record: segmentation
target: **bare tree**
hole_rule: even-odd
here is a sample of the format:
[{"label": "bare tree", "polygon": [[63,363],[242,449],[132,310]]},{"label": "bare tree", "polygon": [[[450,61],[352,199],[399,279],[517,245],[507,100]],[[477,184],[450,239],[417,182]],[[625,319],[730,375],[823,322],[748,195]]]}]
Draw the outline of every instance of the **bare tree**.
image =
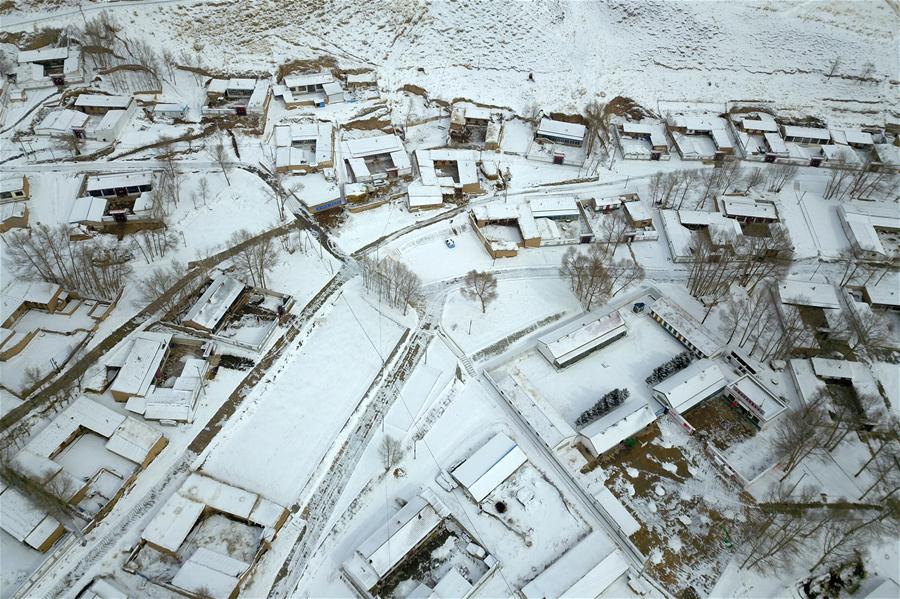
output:
[{"label": "bare tree", "polygon": [[157,301],[161,302],[161,308],[164,313],[168,313],[171,309],[178,305],[189,292],[184,288],[176,292],[172,289],[187,273],[186,266],[176,261],[172,261],[169,265],[156,267],[143,277],[138,284],[139,297],[141,304],[145,306]]},{"label": "bare tree", "polygon": [[213,148],[211,155],[213,159],[222,171],[228,185],[230,188],[230,181],[228,176],[229,160],[228,152],[222,138],[220,137],[217,143]]},{"label": "bare tree", "polygon": [[611,263],[608,269],[609,275],[607,282],[607,289],[605,293],[609,298],[614,297],[620,292],[636,282],[643,280],[645,273],[641,265],[637,263],[631,258],[624,258]]},{"label": "bare tree", "polygon": [[764,182],[765,177],[763,169],[759,167],[751,169],[748,169],[745,173],[742,181],[745,191],[749,191]]},{"label": "bare tree", "polygon": [[497,278],[491,273],[486,271],[480,272],[473,269],[467,273],[463,281],[465,286],[462,290],[462,295],[467,299],[480,301],[482,313],[486,313],[486,307],[497,298]]},{"label": "bare tree", "polygon": [[780,192],[784,186],[795,178],[799,170],[798,165],[779,163],[770,166],[766,171],[766,179],[768,192]]},{"label": "bare tree", "polygon": [[742,295],[736,297],[730,294],[726,299],[720,315],[720,319],[724,332],[728,334],[727,343],[731,343],[740,326],[746,324],[749,317],[751,302],[746,296]]},{"label": "bare tree", "polygon": [[55,227],[39,224],[28,230],[12,230],[1,239],[6,246],[6,254],[18,275],[24,279],[41,280],[58,284],[70,291],[76,291],[84,296],[110,300],[117,294],[132,271],[127,253],[117,246],[106,247],[102,240],[73,241],[64,225]]},{"label": "bare tree", "polygon": [[870,309],[859,309],[850,319],[851,330],[856,335],[856,342],[850,347],[855,351],[860,348],[864,349],[868,354],[876,356],[885,349],[892,336],[888,322],[883,316]]},{"label": "bare tree", "polygon": [[618,247],[625,239],[625,235],[630,227],[622,210],[617,210],[605,215],[601,223],[601,230],[603,235],[604,249],[608,252],[610,256],[613,256]]},{"label": "bare tree", "polygon": [[826,77],[830,79],[831,77],[835,76],[837,71],[841,64],[841,56],[836,56],[828,63],[826,71]]},{"label": "bare tree", "polygon": [[244,279],[254,286],[262,288],[266,288],[266,275],[277,263],[277,249],[270,236],[260,236],[256,238],[246,229],[240,229],[230,236],[229,244],[233,247],[242,246],[233,257],[236,268]]},{"label": "bare tree", "polygon": [[202,175],[198,181],[198,194],[204,206],[208,204],[209,197],[210,191],[208,178]]},{"label": "bare tree", "polygon": [[814,497],[812,489],[806,488],[799,490],[795,499],[791,497],[791,490],[779,484],[774,487],[767,497],[766,506],[778,506],[779,509],[764,509],[757,507],[748,510],[742,529],[746,542],[741,544],[740,550],[744,559],[740,566],[741,569],[750,568],[766,572],[780,571],[791,566],[796,558],[806,546],[810,539],[815,537],[822,526],[821,522],[809,517],[808,513],[800,507],[791,507],[791,503],[809,503]]},{"label": "bare tree", "polygon": [[880,501],[892,497],[900,488],[900,452],[894,443],[886,451],[880,452],[870,467],[873,477],[873,481],[860,497],[861,501],[875,491]]},{"label": "bare tree", "polygon": [[386,471],[398,465],[402,460],[405,454],[402,444],[400,441],[389,435],[385,435],[379,447],[379,454]]},{"label": "bare tree", "polygon": [[819,540],[820,557],[816,563],[811,566],[810,571],[815,571],[824,564],[839,563],[875,538],[880,537],[885,534],[896,535],[898,522],[900,522],[900,501],[892,497],[881,500],[881,509],[862,515],[858,512],[853,512],[837,517],[831,517],[825,520],[825,532]]},{"label": "bare tree", "polygon": [[377,261],[367,256],[359,260],[362,271],[363,281],[367,290],[377,294],[379,301],[385,300],[392,306],[405,312],[409,306],[415,306],[422,299],[422,290],[421,279],[404,264],[396,260],[388,258]]},{"label": "bare tree", "polygon": [[563,257],[560,271],[560,275],[569,280],[572,291],[581,303],[585,310],[590,310],[592,306],[604,300],[608,291],[609,273],[606,266],[607,260],[607,254],[604,248],[599,244],[592,244],[586,253],[580,252],[573,247],[568,248]]},{"label": "bare tree", "polygon": [[824,446],[824,432],[827,428],[825,411],[819,402],[813,402],[793,409],[778,420],[772,440],[772,447],[779,460],[783,475],[780,480],[784,481],[804,459],[815,452],[821,451]]}]

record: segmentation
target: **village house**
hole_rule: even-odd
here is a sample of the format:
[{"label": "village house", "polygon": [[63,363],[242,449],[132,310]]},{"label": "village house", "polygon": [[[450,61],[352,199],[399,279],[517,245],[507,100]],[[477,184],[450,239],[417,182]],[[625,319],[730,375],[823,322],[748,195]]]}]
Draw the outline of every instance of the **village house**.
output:
[{"label": "village house", "polygon": [[101,116],[106,114],[112,110],[127,110],[135,104],[133,98],[128,96],[97,94],[80,94],[73,104],[73,108],[89,115],[97,115]]},{"label": "village house", "polygon": [[73,137],[77,139],[84,139],[88,138],[87,127],[89,119],[88,115],[79,111],[68,109],[56,109],[47,113],[38,124],[34,126],[35,135],[62,138]]},{"label": "village house", "polygon": [[636,229],[652,228],[652,213],[639,199],[625,202],[624,201],[623,206],[627,220],[630,226]]},{"label": "village house", "polygon": [[774,290],[776,312],[785,328],[792,319],[792,310],[797,310],[807,329],[794,341],[795,349],[816,353],[824,342],[847,341],[851,332],[844,326],[842,303],[834,286],[827,283],[816,283],[798,280],[782,280]]},{"label": "village house", "polygon": [[519,594],[527,599],[572,598],[599,597],[617,580],[629,571],[628,561],[619,549],[615,547],[604,533],[595,531],[585,537],[520,589]]},{"label": "village house", "polygon": [[686,368],[673,374],[653,387],[653,395],[663,405],[679,414],[683,414],[704,401],[721,393],[728,384],[718,364],[710,359],[702,359],[692,363]]},{"label": "village house", "polygon": [[4,480],[0,479],[0,528],[17,541],[26,545],[40,552],[46,552],[65,534],[66,530],[58,520],[46,512],[36,501],[17,489],[8,485]]},{"label": "village house", "polygon": [[451,470],[450,475],[465,488],[476,503],[481,503],[490,493],[511,476],[527,461],[527,457],[517,444],[506,435],[502,433],[498,433],[462,462]]},{"label": "village house", "polygon": [[320,72],[288,75],[283,78],[281,84],[274,86],[273,90],[276,97],[281,97],[287,108],[294,108],[306,105],[312,105],[320,107],[330,104],[344,102],[344,92],[340,82],[336,80],[331,72],[327,71]]},{"label": "village house", "polygon": [[[137,573],[138,564],[149,565],[150,570],[140,575],[147,580],[179,593],[199,594],[224,599],[236,597],[238,590],[271,546],[289,516],[288,510],[256,493],[233,486],[194,471],[187,478],[177,492],[169,497],[141,534],[141,543],[123,569]],[[243,534],[258,540],[255,547],[239,546],[223,541],[231,535],[240,539]]]},{"label": "village house", "polygon": [[689,314],[680,306],[667,297],[660,297],[650,307],[650,315],[655,320],[668,332],[699,358],[707,358],[712,359],[722,355],[723,347],[706,328]]},{"label": "village house", "polygon": [[116,354],[106,362],[106,369],[112,371],[114,379],[110,389],[113,398],[120,402],[125,402],[134,397],[144,397],[158,380],[161,373],[160,368],[168,355],[172,338],[172,333],[152,332],[141,332],[131,343],[127,351]]},{"label": "village house", "polygon": [[[214,340],[254,351],[260,350],[275,332],[281,319],[292,308],[294,300],[289,296],[270,290],[249,286],[238,280],[223,274],[217,274],[209,282],[199,296],[180,319],[179,325],[194,329]],[[242,330],[245,319],[251,325],[246,332]]]},{"label": "village house", "polygon": [[155,209],[155,200],[152,194],[153,176],[151,172],[135,173],[110,174],[86,176],[83,188],[86,195],[76,198],[73,202],[69,212],[68,222],[72,224],[80,224],[94,229],[101,230],[125,223],[139,224],[151,227],[157,226],[161,221]]},{"label": "village house", "polygon": [[31,438],[12,460],[12,468],[43,487],[56,489],[62,499],[90,518],[87,531],[107,514],[136,478],[159,454],[169,442],[164,435],[144,423],[118,413],[96,402],[82,396],[71,403],[43,429]]},{"label": "village house", "polygon": [[884,277],[868,282],[862,286],[861,291],[864,301],[870,305],[872,309],[883,310],[900,310],[900,273],[894,272],[887,272]]},{"label": "village house", "polygon": [[451,141],[459,143],[470,143],[481,144],[485,150],[495,150],[499,148],[502,131],[502,115],[498,112],[493,112],[489,109],[475,106],[457,104],[453,106],[450,117],[449,136]]},{"label": "village house", "polygon": [[559,121],[544,117],[540,122],[535,132],[533,143],[527,154],[528,158],[550,162],[554,164],[582,166],[586,159],[585,143],[587,136],[587,128],[582,124]]},{"label": "village house", "polygon": [[781,135],[787,146],[791,162],[816,167],[821,166],[830,154],[832,161],[841,161],[842,157],[851,155],[841,150],[830,148],[827,155],[825,150],[831,143],[831,134],[828,129],[818,127],[791,125],[781,125]]},{"label": "village house", "polygon": [[17,175],[0,180],[0,204],[8,202],[15,202],[30,199],[30,187],[27,175]]},{"label": "village house", "polygon": [[661,160],[670,160],[669,147],[664,124],[654,119],[646,118],[636,122],[615,119],[612,127],[617,143],[624,159]]},{"label": "village house", "polygon": [[417,150],[414,155],[421,179],[421,187],[414,188],[415,196],[410,196],[410,208],[434,207],[434,204],[426,204],[421,200],[428,198],[433,201],[436,193],[447,199],[461,198],[465,194],[478,194],[482,191],[478,175],[479,156],[475,151],[464,149],[435,149],[431,150]]},{"label": "village house", "polygon": [[637,396],[631,396],[620,405],[598,419],[584,426],[578,433],[578,440],[581,445],[592,457],[596,458],[638,433],[656,420],[657,416],[650,404],[644,398]]},{"label": "village house", "polygon": [[720,160],[735,154],[734,144],[728,132],[725,120],[715,116],[677,114],[667,122],[668,129],[677,150],[683,160]]},{"label": "village house", "polygon": [[0,358],[4,374],[3,387],[16,396],[29,391],[34,382],[24,375],[27,368],[35,369],[41,375],[41,380],[62,368],[74,354],[91,336],[99,324],[108,316],[112,309],[110,302],[79,298],[76,294],[66,292],[59,285],[43,282],[19,282],[8,287],[2,294],[2,315],[0,319]]},{"label": "village house", "polygon": [[334,152],[333,143],[333,128],[331,123],[323,122],[282,125],[275,126],[273,135],[275,143],[275,166],[276,172],[305,174],[333,167]]},{"label": "village house", "polygon": [[750,193],[743,195],[720,195],[715,199],[722,214],[743,224],[762,223],[779,223],[778,211],[774,200],[757,193]]},{"label": "village house", "polygon": [[186,118],[188,108],[185,104],[173,102],[160,102],[155,104],[149,109],[149,113],[156,118],[163,118],[167,119],[178,120]]},{"label": "village house", "polygon": [[[440,186],[432,185],[426,185],[420,182],[412,182],[407,189],[407,207],[410,212],[434,209],[442,207],[444,202],[444,195]],[[347,196],[348,200],[353,201],[359,201],[366,198],[365,190],[361,196],[354,196],[354,200],[350,200],[351,196]],[[348,184],[347,187],[360,184]]]},{"label": "village house", "polygon": [[133,196],[137,196],[152,190],[153,182],[152,171],[86,176],[84,186],[84,192],[88,195],[95,197],[103,197],[107,198]]},{"label": "village house", "polygon": [[[888,238],[896,235],[900,229],[900,214],[894,202],[846,201],[840,203],[837,209],[840,222],[852,248],[866,259],[874,261],[882,261],[889,260],[895,256],[897,251],[896,242],[887,242]],[[882,235],[886,233],[891,235]]]},{"label": "village house", "polygon": [[2,233],[17,228],[28,228],[29,215],[28,201],[20,201],[18,202],[12,202],[0,203],[0,233]]},{"label": "village house", "polygon": [[725,389],[724,395],[732,401],[743,410],[751,422],[760,429],[764,429],[777,417],[787,410],[787,405],[785,401],[776,395],[758,379],[750,374],[745,374],[738,379],[728,384]]},{"label": "village house", "polygon": [[363,597],[368,596],[371,590],[401,564],[405,558],[428,541],[450,514],[449,508],[429,490],[411,499],[397,512],[359,545],[351,557],[342,564],[341,571],[344,577]]},{"label": "village house", "polygon": [[516,256],[520,247],[540,247],[541,239],[536,223],[529,206],[525,204],[518,205],[494,203],[474,206],[469,211],[470,221],[476,234],[492,258]]},{"label": "village house", "polygon": [[617,310],[603,316],[598,316],[591,314],[587,314],[571,323],[552,331],[540,337],[537,342],[537,349],[549,362],[559,369],[564,368],[582,359],[591,353],[604,347],[625,336],[627,332],[626,324]]},{"label": "village house", "polygon": [[660,215],[668,246],[673,262],[687,262],[694,259],[694,250],[695,236],[703,236],[708,243],[712,253],[720,255],[736,245],[744,233],[740,222],[721,213],[681,209],[683,210],[660,210]]},{"label": "village house", "polygon": [[[881,172],[900,173],[900,148],[895,144],[879,143],[874,145],[873,152],[870,157],[871,159],[870,168],[875,171]],[[894,139],[900,141],[900,135]]]},{"label": "village house", "polygon": [[208,116],[219,116],[233,114],[239,116],[252,116],[259,117],[262,122],[267,113],[272,94],[270,88],[269,81],[263,79],[241,78],[231,79],[212,79],[208,82],[206,90],[206,104],[202,109],[202,114]]},{"label": "village house", "polygon": [[58,86],[75,83],[80,83],[84,81],[84,75],[82,69],[82,56],[80,50],[76,45],[56,48],[46,48],[18,52],[17,61],[18,65],[15,74],[15,82],[26,89],[53,85]]},{"label": "village house", "polygon": [[412,176],[412,166],[408,155],[400,138],[392,134],[382,134],[370,137],[343,140],[342,145],[342,153],[352,181],[357,182],[377,184],[388,179]]},{"label": "village house", "polygon": [[779,132],[780,127],[771,115],[761,112],[744,113],[731,114],[728,119],[738,146],[744,158],[748,160],[762,160],[766,162],[775,162],[780,158],[789,158],[789,152]]}]

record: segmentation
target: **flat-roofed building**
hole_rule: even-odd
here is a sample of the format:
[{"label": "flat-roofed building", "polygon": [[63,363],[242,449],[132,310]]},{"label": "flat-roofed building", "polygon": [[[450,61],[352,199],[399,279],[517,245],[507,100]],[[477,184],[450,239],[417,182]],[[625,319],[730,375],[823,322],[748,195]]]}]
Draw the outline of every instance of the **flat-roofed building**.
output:
[{"label": "flat-roofed building", "polygon": [[681,342],[693,353],[699,358],[716,358],[723,352],[723,345],[715,339],[707,329],[680,306],[667,297],[661,297],[650,306],[650,313],[653,318],[662,325],[664,329]]},{"label": "flat-roofed building", "polygon": [[518,445],[503,433],[498,433],[451,471],[451,475],[465,488],[476,502],[480,503],[497,487],[506,480],[526,462],[527,458]]},{"label": "flat-roofed building", "polygon": [[592,314],[588,314],[571,323],[544,335],[539,338],[537,344],[538,351],[552,364],[558,368],[564,368],[582,359],[594,351],[598,350],[626,335],[628,329],[618,310],[609,314],[599,317]]},{"label": "flat-roofed building", "polygon": [[653,387],[653,395],[664,405],[680,414],[684,413],[706,400],[722,392],[728,384],[718,364],[711,360],[703,359],[693,363],[686,368],[670,376]]}]

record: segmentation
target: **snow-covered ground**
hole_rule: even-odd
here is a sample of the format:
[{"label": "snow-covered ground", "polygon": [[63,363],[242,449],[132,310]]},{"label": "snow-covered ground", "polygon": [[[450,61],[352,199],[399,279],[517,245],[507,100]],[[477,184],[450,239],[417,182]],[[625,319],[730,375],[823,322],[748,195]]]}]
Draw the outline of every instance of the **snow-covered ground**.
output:
[{"label": "snow-covered ground", "polygon": [[[260,352],[214,349],[247,360],[244,371],[221,366],[202,391],[192,424],[152,424],[170,443],[82,544],[67,536],[43,556],[0,531],[0,596],[74,596],[96,576],[111,578],[137,596],[164,597],[170,592],[121,570],[147,522],[193,468],[291,508],[291,517],[242,589],[242,596],[351,596],[339,566],[403,503],[428,488],[448,506],[450,513],[500,564],[475,595],[510,597],[590,532],[627,555],[633,580],[618,578],[602,596],[625,598],[641,587],[725,597],[783,596],[808,572],[799,567],[766,577],[739,567],[727,542],[742,516],[783,474],[771,449],[773,429],[750,433],[718,450],[751,484],[743,493],[705,446],[704,425],[690,437],[668,416],[596,460],[570,442],[560,451],[545,446],[531,422],[492,386],[486,373],[501,371],[545,400],[570,425],[607,390],[625,386],[639,401],[652,404],[645,376],[685,347],[646,314],[636,314],[616,296],[629,334],[564,370],[556,370],[533,347],[539,334],[575,319],[583,310],[558,268],[566,246],[522,247],[515,258],[491,259],[461,204],[518,207],[535,198],[604,198],[638,192],[661,237],[619,246],[615,259],[633,259],[645,268],[646,281],[721,336],[728,326],[722,305],[708,310],[685,289],[691,265],[673,264],[658,211],[652,204],[651,175],[688,168],[708,177],[715,169],[699,162],[622,160],[616,152],[595,151],[581,168],[528,159],[538,116],[581,115],[591,100],[667,114],[698,109],[720,115],[742,104],[769,107],[790,118],[818,117],[835,126],[897,124],[897,4],[874,0],[797,3],[576,2],[561,0],[524,4],[500,0],[378,3],[359,0],[300,3],[292,13],[272,0],[244,4],[203,0],[91,3],[63,0],[47,5],[16,0],[0,5],[4,57],[57,26],[76,39],[84,22],[104,12],[116,20],[119,38],[135,41],[203,74],[161,65],[160,94],[140,93],[141,101],[181,102],[188,108],[183,123],[146,116],[141,108],[113,144],[85,141],[77,158],[70,141],[33,135],[32,128],[59,100],[54,86],[4,96],[0,104],[0,175],[26,174],[31,184],[30,226],[65,224],[85,174],[163,169],[170,154],[177,170],[178,197],[165,197],[166,225],[176,243],[162,256],[145,258],[128,233],[102,235],[104,244],[132,251],[132,270],[115,307],[85,344],[88,351],[133,325],[152,326],[161,313],[133,320],[146,302],[137,285],[171,260],[186,264],[229,249],[240,230],[254,236],[295,221],[298,228],[272,239],[265,286],[295,298],[295,306]],[[446,145],[450,102],[472,101],[504,115],[500,150],[479,152],[479,161],[498,166],[508,188],[481,176],[482,193],[433,210],[410,212],[404,195],[376,208],[315,220],[291,197],[279,212],[278,195],[288,189],[306,203],[338,197],[348,177],[339,141],[383,131],[400,135],[409,153]],[[348,72],[373,69],[378,83],[323,107],[290,108],[272,97],[265,123],[202,115],[207,78],[267,77],[333,66]],[[824,282],[840,280],[840,266],[828,262],[850,247],[834,201],[823,198],[832,171],[805,167],[773,199],[794,247],[791,278]],[[825,501],[859,501],[875,479],[869,471],[859,472],[873,448],[851,433],[833,451],[806,458],[786,481],[814,488]],[[437,480],[499,431],[511,436],[529,460],[478,504],[461,487],[448,492]],[[275,124],[327,121],[335,126],[335,167],[307,176],[270,175]],[[423,283],[417,305],[402,314],[365,290],[354,252],[405,264]],[[28,352],[0,364],[4,386],[20,392],[30,365],[49,372],[86,334],[41,333]],[[495,272],[498,296],[485,309],[464,294],[463,276],[472,269]],[[871,364],[883,400],[900,413],[896,355]],[[871,575],[900,578],[895,544],[869,547]],[[801,402],[788,372],[777,365],[761,374],[792,407]],[[473,562],[446,545],[435,551],[427,578]],[[88,436],[61,458],[80,475],[84,455],[102,453],[97,439]],[[122,94],[116,77],[89,68],[86,90]],[[23,422],[31,435],[43,429],[55,409],[34,410]],[[400,442],[403,456],[389,469],[380,451],[388,436]],[[263,330],[245,315],[245,325],[226,333],[252,343]],[[19,277],[1,244],[0,288]],[[108,392],[85,394],[116,412],[125,410]],[[0,389],[0,415],[22,402]],[[708,410],[729,427],[741,413]],[[241,277],[239,259],[218,264]],[[222,143],[228,164],[216,161],[215,146]],[[105,354],[89,372],[88,379],[104,370]],[[397,589],[410,590],[418,579],[411,574]],[[20,326],[47,318],[28,315]],[[738,375],[722,361],[728,380]]]}]

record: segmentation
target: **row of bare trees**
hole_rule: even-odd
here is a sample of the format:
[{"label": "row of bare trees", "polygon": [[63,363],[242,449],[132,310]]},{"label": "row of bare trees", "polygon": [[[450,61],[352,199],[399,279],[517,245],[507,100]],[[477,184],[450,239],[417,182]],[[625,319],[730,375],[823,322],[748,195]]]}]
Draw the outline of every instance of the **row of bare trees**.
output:
[{"label": "row of bare trees", "polygon": [[[892,194],[896,200],[900,183],[896,174],[873,168],[871,156],[862,164],[856,164],[850,161],[848,156],[848,160],[837,160],[831,169],[830,177],[823,194],[823,198],[841,201],[851,198],[884,199],[891,199]],[[853,153],[851,148],[844,148],[844,153]],[[856,158],[854,153],[852,159]]]},{"label": "row of bare trees", "polygon": [[721,313],[720,321],[729,344],[737,338],[737,345],[762,361],[788,358],[796,348],[810,346],[814,335],[797,308],[790,305],[776,305],[777,299],[772,286],[776,284],[771,278],[756,286],[752,293],[731,292],[725,297]]},{"label": "row of bare trees", "polygon": [[5,252],[18,276],[27,280],[41,280],[58,284],[64,288],[84,296],[110,300],[116,296],[132,272],[128,253],[114,245],[108,246],[100,238],[83,241],[74,241],[65,225],[53,227],[39,223],[28,230],[13,230],[3,237]]},{"label": "row of bare trees", "polygon": [[367,256],[359,260],[364,285],[367,290],[377,295],[379,301],[384,301],[396,309],[401,310],[405,313],[409,306],[415,306],[423,297],[421,278],[411,270],[403,263],[391,258],[386,258],[378,260]]},{"label": "row of bare trees", "polygon": [[[778,484],[774,486],[765,500],[749,510],[744,528],[746,540],[742,547],[744,559],[740,567],[769,571],[783,570],[791,567],[798,556],[812,554],[817,559],[810,568],[811,572],[845,562],[875,540],[895,537],[900,531],[900,447],[900,424],[893,418],[878,417],[879,424],[873,429],[870,420],[879,398],[836,392],[826,387],[807,402],[781,417],[776,426],[771,443],[783,474]],[[804,460],[822,457],[835,450],[848,434],[858,434],[869,446],[870,456],[853,475],[855,479],[867,472],[865,488],[855,501],[834,501],[826,503],[809,488],[796,489],[797,484],[788,487],[787,479]]]},{"label": "row of bare trees", "polygon": [[654,204],[666,208],[683,209],[681,208],[703,209],[709,205],[718,194],[733,192],[745,193],[753,189],[763,188],[771,192],[778,192],[797,175],[799,169],[796,165],[786,164],[778,164],[752,168],[744,165],[738,161],[725,161],[713,169],[684,169],[666,172],[657,172],[649,179],[649,191]]},{"label": "row of bare trees", "polygon": [[695,232],[690,247],[692,255],[688,284],[688,289],[694,297],[719,298],[723,296],[734,282],[752,291],[763,280],[781,277],[790,265],[793,254],[793,247],[788,234],[782,225],[774,225],[769,227],[769,237],[741,235],[726,241],[721,245],[715,245],[707,231]]},{"label": "row of bare trees", "polygon": [[631,258],[615,260],[608,244],[595,243],[590,245],[586,252],[572,246],[565,252],[560,269],[560,275],[569,281],[571,289],[586,311],[605,302],[630,285],[645,278],[643,268]]},{"label": "row of bare trees", "polygon": [[800,559],[816,559],[809,570],[813,572],[846,562],[862,552],[873,541],[894,538],[900,531],[900,500],[892,496],[884,496],[877,501],[864,504],[822,503],[811,488],[796,490],[779,484],[770,492],[765,501],[748,510],[742,527],[744,540],[741,546],[742,557],[741,568],[750,568],[766,573],[782,572],[792,569]]}]

